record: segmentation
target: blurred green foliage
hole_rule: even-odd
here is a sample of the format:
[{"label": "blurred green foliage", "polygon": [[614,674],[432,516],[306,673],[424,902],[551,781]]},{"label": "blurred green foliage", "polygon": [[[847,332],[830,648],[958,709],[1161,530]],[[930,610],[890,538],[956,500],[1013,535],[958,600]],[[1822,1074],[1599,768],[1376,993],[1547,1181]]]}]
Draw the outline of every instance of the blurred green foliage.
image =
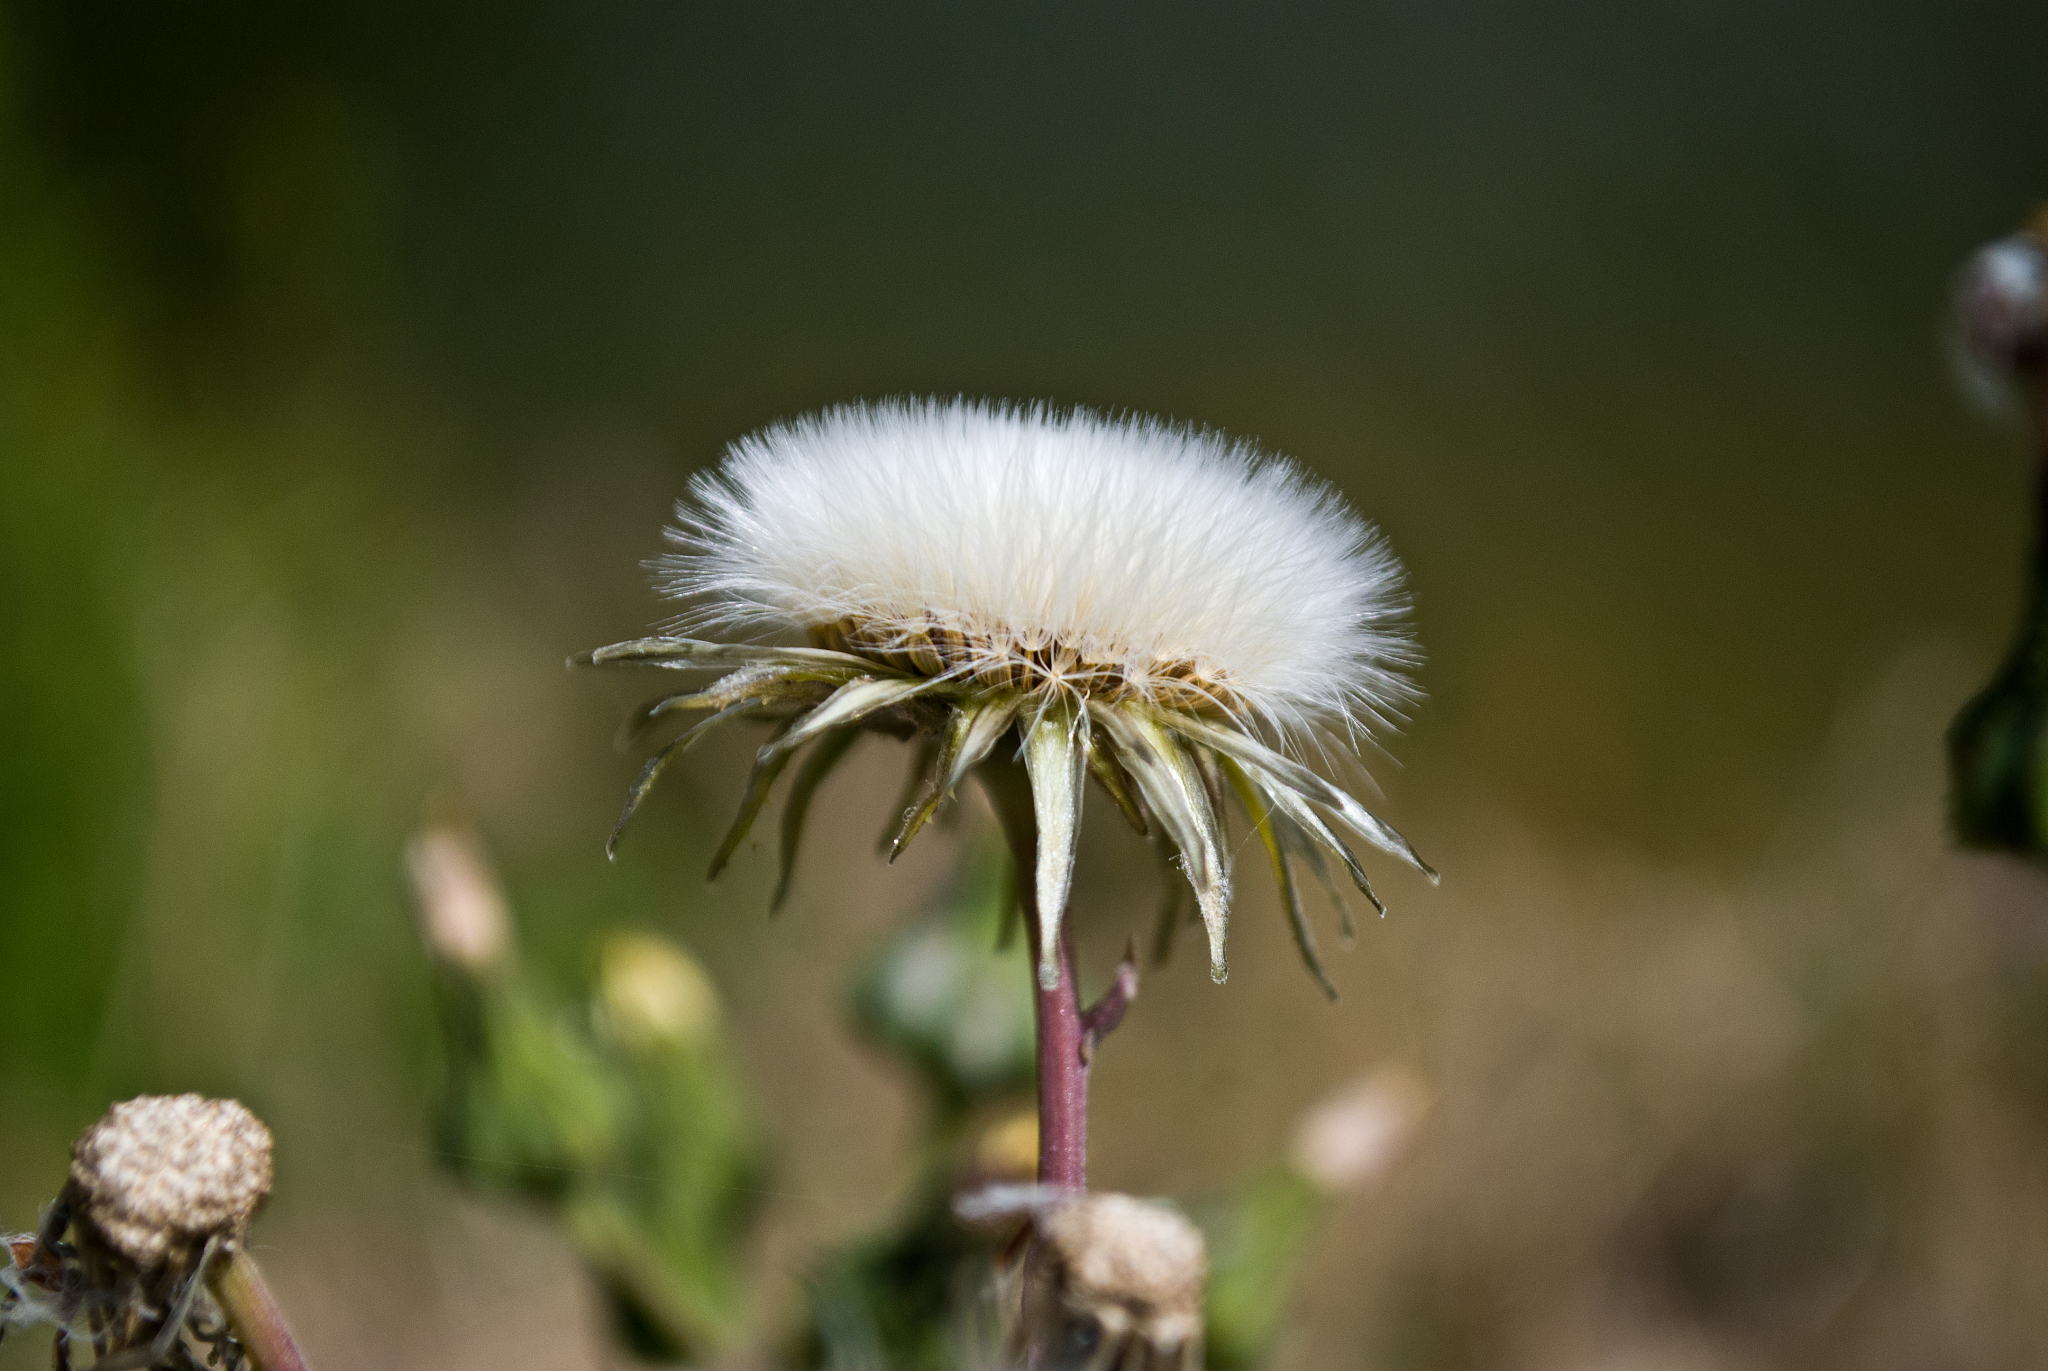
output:
[{"label": "blurred green foliage", "polygon": [[968,1231],[953,1215],[953,1200],[964,1190],[990,1180],[1028,1181],[1035,1174],[1036,1128],[993,1173],[987,1155],[992,1129],[1031,1120],[1035,1059],[1031,966],[1015,923],[1014,877],[1007,851],[993,825],[984,822],[945,892],[930,910],[891,939],[858,975],[850,996],[853,1022],[882,1052],[916,1073],[923,1096],[915,1177],[909,1198],[887,1228],[825,1257],[807,1281],[810,1318],[797,1347],[802,1364],[837,1371],[938,1371],[969,1364],[994,1324],[983,1303],[989,1270],[989,1236]]},{"label": "blurred green foliage", "polygon": [[1294,1293],[1293,1283],[1330,1197],[1299,1171],[1283,1165],[1249,1181],[1231,1201],[1196,1215],[1209,1241],[1210,1279],[1206,1311],[1206,1365],[1216,1371],[1241,1371],[1261,1364],[1269,1353]]},{"label": "blurred green foliage", "polygon": [[652,934],[614,934],[602,949],[596,983],[574,1008],[553,1003],[521,964],[512,935],[484,957],[450,956],[431,934],[446,1055],[437,1141],[445,1164],[481,1190],[536,1201],[561,1227],[609,1296],[615,1333],[627,1350],[647,1360],[708,1364],[746,1345],[754,1334],[745,1300],[748,1233],[763,1193],[761,1155],[729,1054],[715,992],[701,968],[682,949]]},{"label": "blurred green foliage", "polygon": [[943,1137],[957,1132],[970,1113],[1009,1096],[1029,1094],[1036,1076],[1031,977],[1020,974],[1019,923],[1009,854],[991,825],[983,825],[945,896],[932,911],[894,937],[860,974],[853,987],[854,1023],[881,1046],[916,1069],[932,1101],[934,1131]]},{"label": "blurred green foliage", "polygon": [[2034,544],[2022,592],[2022,612],[2014,638],[1989,682],[1960,709],[1947,735],[1951,775],[1951,819],[1958,838],[1966,845],[2048,858],[2048,363],[2037,358],[2015,385],[2039,416],[2033,425],[2036,449]]}]

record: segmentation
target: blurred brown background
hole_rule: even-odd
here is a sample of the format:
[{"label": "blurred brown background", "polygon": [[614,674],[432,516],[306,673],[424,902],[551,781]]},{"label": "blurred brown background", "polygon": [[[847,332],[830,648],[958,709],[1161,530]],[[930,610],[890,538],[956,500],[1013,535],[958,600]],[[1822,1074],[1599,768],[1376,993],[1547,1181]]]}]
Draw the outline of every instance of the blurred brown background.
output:
[{"label": "blurred brown background", "polygon": [[[961,393],[1134,408],[1219,426],[1300,456],[1381,525],[1412,568],[1430,699],[1376,767],[1393,817],[1447,874],[1440,891],[1388,874],[1394,912],[1332,966],[1346,999],[1331,1009],[1299,972],[1265,883],[1245,881],[1226,988],[1188,959],[1154,979],[1097,1073],[1096,1169],[1101,1184],[1194,1199],[1274,1155],[1303,1105],[1364,1068],[1404,1064],[1437,1098],[1410,1154],[1317,1247],[1288,1367],[2022,1367],[2048,1339],[2048,891],[2028,873],[1946,851],[1939,730],[1993,662],[2015,611],[2027,481],[2017,442],[1962,411],[1937,336],[1947,272],[2048,193],[2048,9],[2019,3],[953,7],[14,2],[0,20],[0,1227],[28,1227],[61,1178],[69,1138],[113,1098],[145,1090],[238,1094],[278,1130],[282,1187],[258,1238],[323,1366],[590,1366],[590,1300],[544,1227],[460,1197],[423,1150],[433,1031],[398,852],[431,796],[462,796],[493,845],[536,958],[565,983],[583,974],[594,931],[642,923],[679,934],[715,969],[778,1151],[762,1290],[787,1308],[816,1245],[880,1221],[908,1174],[909,1090],[841,1031],[851,965],[945,876],[949,837],[884,868],[872,843],[905,761],[875,743],[827,792],[789,911],[770,924],[764,851],[707,890],[699,873],[745,768],[741,735],[694,752],[610,867],[600,847],[632,765],[608,746],[634,682],[563,672],[566,653],[637,632],[662,614],[639,569],[689,472],[771,418],[859,395]],[[1084,846],[1085,980],[1153,904],[1152,866],[1107,823]],[[8,1339],[0,1368],[39,1364],[42,1339]]]}]

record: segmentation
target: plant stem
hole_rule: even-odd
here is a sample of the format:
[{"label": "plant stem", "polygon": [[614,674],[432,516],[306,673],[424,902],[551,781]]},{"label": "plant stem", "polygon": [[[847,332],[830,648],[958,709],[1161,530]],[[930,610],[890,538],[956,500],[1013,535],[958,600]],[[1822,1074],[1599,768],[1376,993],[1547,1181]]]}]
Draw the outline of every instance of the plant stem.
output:
[{"label": "plant stem", "polygon": [[[1060,974],[1058,984],[1049,990],[1038,987],[1034,957],[1025,959],[1033,979],[1037,1056],[1040,1184],[1076,1190],[1086,1189],[1088,1059],[1070,932],[1063,926],[1059,944]],[[1039,946],[1040,925],[1036,899],[1037,828],[1029,781],[1022,765],[1008,759],[987,762],[978,770],[1012,852],[1017,897],[1023,909],[1028,949]]]},{"label": "plant stem", "polygon": [[309,1371],[307,1362],[294,1340],[283,1315],[256,1264],[240,1242],[233,1243],[208,1277],[210,1286],[244,1348],[259,1371]]},{"label": "plant stem", "polygon": [[[1086,1189],[1088,1063],[1083,1050],[1084,1038],[1076,987],[1071,937],[1063,929],[1060,941],[1061,979],[1053,990],[1036,989],[1035,1004],[1039,1084],[1040,1183],[1075,1190]],[[1035,941],[1037,934],[1035,912],[1026,904],[1026,927]]]}]

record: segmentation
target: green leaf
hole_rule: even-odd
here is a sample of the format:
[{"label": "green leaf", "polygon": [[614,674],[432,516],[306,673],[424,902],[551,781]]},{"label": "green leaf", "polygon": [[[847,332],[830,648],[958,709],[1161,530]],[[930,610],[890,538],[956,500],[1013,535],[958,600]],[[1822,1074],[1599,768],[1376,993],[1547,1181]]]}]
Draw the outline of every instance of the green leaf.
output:
[{"label": "green leaf", "polygon": [[720,643],[669,636],[653,636],[608,645],[567,659],[571,667],[622,664],[642,664],[674,669],[698,667],[772,665],[849,669],[864,674],[905,674],[866,659],[823,649]]},{"label": "green leaf", "polygon": [[734,821],[710,864],[708,879],[716,879],[745,837],[780,774],[802,744],[835,728],[853,725],[880,709],[897,704],[934,684],[927,677],[889,680],[860,679],[838,688],[824,703],[790,721],[778,735],[759,751]]},{"label": "green leaf", "polygon": [[1087,759],[1090,772],[1110,797],[1129,825],[1142,837],[1150,837],[1149,825],[1131,793],[1131,782],[1125,769],[1117,758],[1111,744],[1106,738],[1095,740],[1089,749]]},{"label": "green leaf", "polygon": [[958,706],[949,717],[947,731],[928,780],[925,796],[919,804],[909,809],[890,847],[889,859],[892,863],[957,787],[971,769],[985,759],[1014,718],[1021,703],[1021,696],[1006,695],[972,697]]},{"label": "green leaf", "polygon": [[844,684],[845,673],[770,666],[744,668],[728,674],[703,689],[661,697],[632,715],[622,732],[622,743],[630,744],[666,715],[680,711],[723,708],[746,698],[764,703],[818,701],[827,693],[825,686]]},{"label": "green leaf", "polygon": [[774,782],[793,757],[793,750],[779,746],[796,724],[792,721],[784,726],[782,734],[760,749],[750,773],[735,817],[711,862],[706,880],[715,880],[746,836],[764,804]]},{"label": "green leaf", "polygon": [[[1356,945],[1357,930],[1349,907],[1333,879],[1321,848],[1295,825],[1276,814],[1274,822],[1284,844],[1309,867],[1312,874],[1325,893],[1338,916],[1340,945],[1347,951]],[[1368,892],[1384,918],[1384,907],[1378,905],[1377,899]]]},{"label": "green leaf", "polygon": [[1217,726],[1182,712],[1152,709],[1155,719],[1182,735],[1244,764],[1275,787],[1290,787],[1305,798],[1330,809],[1359,836],[1381,850],[1405,861],[1435,884],[1441,879],[1438,872],[1422,860],[1405,838],[1365,808],[1349,794],[1307,768],[1242,732]]},{"label": "green leaf", "polygon": [[942,740],[920,729],[915,739],[913,757],[895,803],[890,810],[891,823],[885,827],[879,837],[877,847],[892,863],[900,847],[904,822],[915,807],[919,796],[930,791],[938,757],[942,749]]},{"label": "green leaf", "polygon": [[1367,874],[1345,842],[1300,795],[1284,785],[1274,784],[1266,787],[1265,792],[1280,815],[1284,816],[1282,831],[1292,830],[1299,836],[1303,850],[1312,855],[1319,867],[1322,858],[1314,845],[1319,844],[1340,858],[1354,882],[1378,912],[1384,917],[1386,910],[1370,883]]},{"label": "green leaf", "polygon": [[1179,927],[1188,914],[1192,890],[1183,875],[1183,866],[1175,860],[1177,853],[1166,836],[1162,835],[1153,843],[1162,865],[1162,898],[1156,917],[1152,959],[1155,967],[1165,967],[1169,962],[1172,949]]},{"label": "green leaf", "polygon": [[788,753],[830,729],[855,724],[873,713],[900,703],[937,685],[934,678],[902,677],[890,679],[861,678],[841,686],[823,703],[798,718],[787,732],[764,748],[764,753],[774,748]]}]

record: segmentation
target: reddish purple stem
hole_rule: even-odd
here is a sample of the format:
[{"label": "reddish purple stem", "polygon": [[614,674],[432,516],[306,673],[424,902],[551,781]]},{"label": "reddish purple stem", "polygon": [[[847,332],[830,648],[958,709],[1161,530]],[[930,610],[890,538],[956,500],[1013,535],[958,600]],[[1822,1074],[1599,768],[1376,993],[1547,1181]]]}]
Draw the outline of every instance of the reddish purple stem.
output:
[{"label": "reddish purple stem", "polygon": [[1125,956],[1119,964],[1112,983],[1100,999],[1081,1015],[1082,1038],[1081,1053],[1084,1063],[1091,1063],[1095,1046],[1120,1024],[1131,1002],[1137,996],[1139,981],[1136,943],[1133,937],[1128,946]]},{"label": "reddish purple stem", "polygon": [[[1038,1080],[1039,1180],[1042,1184],[1080,1190],[1086,1186],[1088,1065],[1093,1043],[1079,1006],[1076,970],[1070,934],[1063,925],[1059,941],[1059,984],[1049,990],[1036,986],[1035,959],[1026,958],[1033,976]],[[1011,849],[1017,896],[1023,911],[1028,948],[1039,947],[1040,926],[1035,877],[1038,834],[1030,784],[1023,767],[1012,760],[986,762],[979,773]]]},{"label": "reddish purple stem", "polygon": [[[1079,1006],[1071,937],[1063,928],[1060,940],[1060,980],[1056,988],[1035,990],[1039,1132],[1039,1182],[1080,1191],[1086,1188],[1088,1056],[1089,1043]],[[1030,946],[1038,946],[1038,917],[1032,892],[1021,892]]]}]

